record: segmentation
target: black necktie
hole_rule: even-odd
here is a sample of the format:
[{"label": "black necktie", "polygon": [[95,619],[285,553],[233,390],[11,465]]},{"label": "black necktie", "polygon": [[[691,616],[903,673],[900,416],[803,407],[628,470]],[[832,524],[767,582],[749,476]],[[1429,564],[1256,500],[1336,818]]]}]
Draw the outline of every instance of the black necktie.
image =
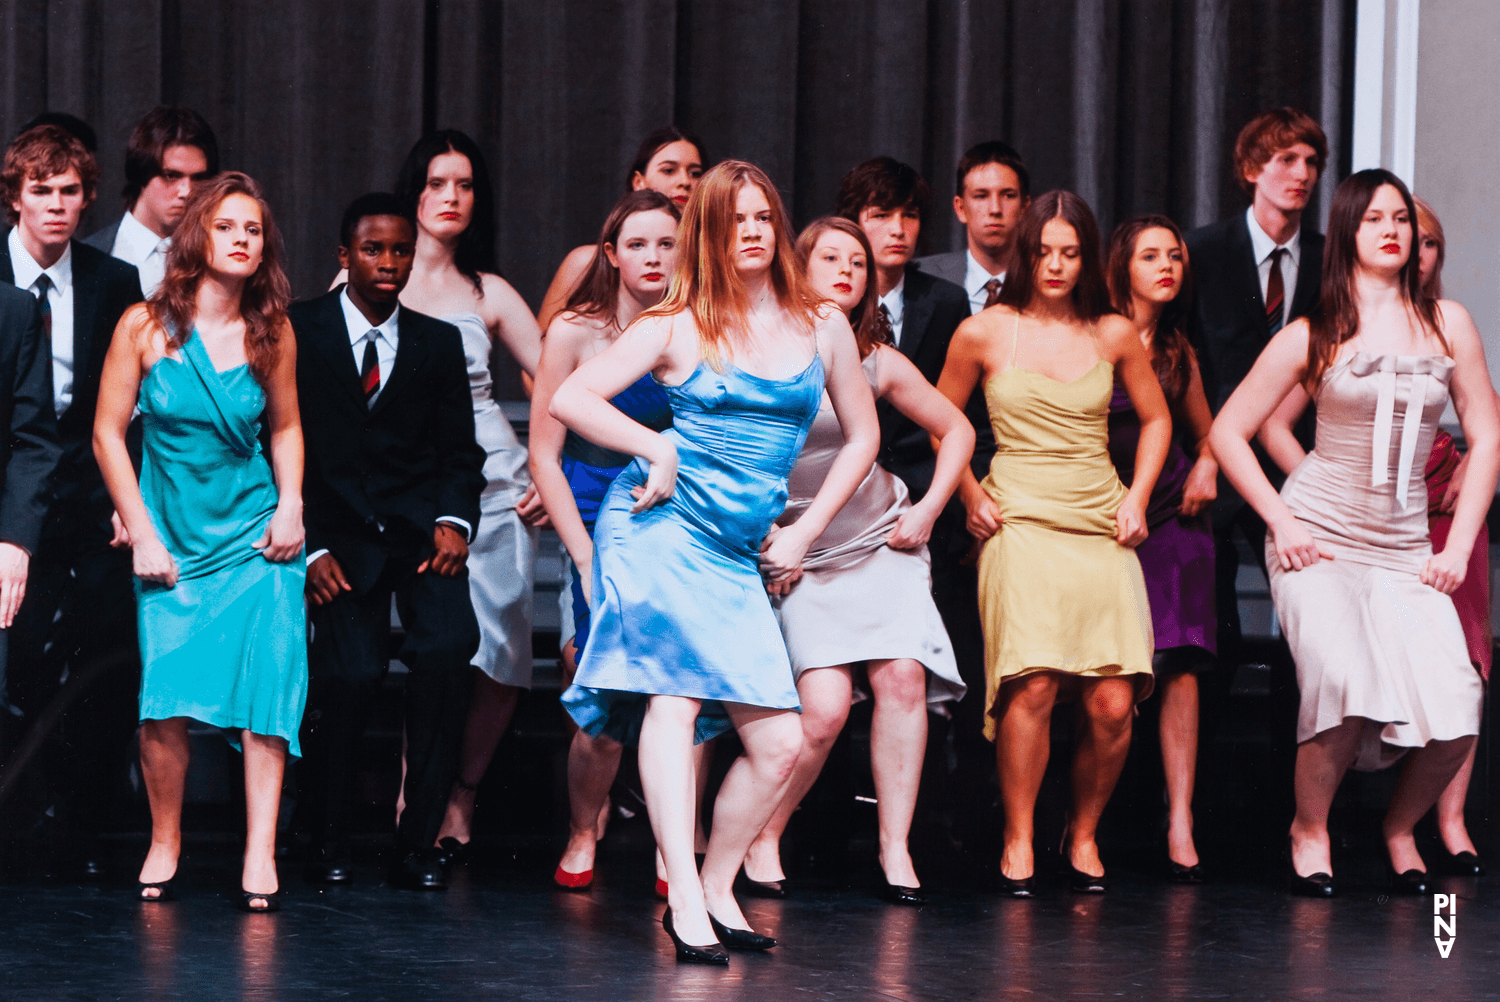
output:
[{"label": "black necktie", "polygon": [[1266,312],[1268,333],[1274,336],[1284,325],[1285,311],[1283,307],[1285,298],[1284,283],[1281,267],[1281,258],[1288,253],[1287,248],[1277,247],[1272,252],[1270,258],[1271,265],[1266,294]]},{"label": "black necktie", "polygon": [[50,344],[52,329],[52,313],[49,296],[49,292],[53,283],[49,276],[44,273],[37,280],[34,285],[40,305],[42,317],[44,338]]},{"label": "black necktie", "polygon": [[366,345],[363,356],[361,370],[361,381],[368,408],[372,406],[380,388],[380,369],[375,341],[378,335],[373,329],[366,337]]},{"label": "black necktie", "polygon": [[986,294],[986,299],[984,304],[984,308],[988,308],[998,303],[1001,286],[1001,279],[997,277],[993,277],[982,286]]}]

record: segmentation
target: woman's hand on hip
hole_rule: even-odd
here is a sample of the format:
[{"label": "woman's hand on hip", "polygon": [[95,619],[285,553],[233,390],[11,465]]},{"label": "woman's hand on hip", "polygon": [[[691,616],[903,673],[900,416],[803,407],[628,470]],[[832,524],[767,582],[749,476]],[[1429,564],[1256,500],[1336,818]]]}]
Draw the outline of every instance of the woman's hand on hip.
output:
[{"label": "woman's hand on hip", "polygon": [[305,534],[300,505],[279,505],[262,537],[253,545],[267,560],[279,563],[291,561],[302,552],[305,540]]},{"label": "woman's hand on hip", "polygon": [[1447,595],[1451,595],[1465,582],[1470,554],[1454,552],[1451,548],[1445,548],[1442,552],[1435,554],[1427,560],[1420,573],[1420,581]]},{"label": "woman's hand on hip", "polygon": [[1312,566],[1322,559],[1333,560],[1335,555],[1325,546],[1317,542],[1306,525],[1297,519],[1293,518],[1271,527],[1273,541],[1278,559],[1283,570],[1301,570]]},{"label": "woman's hand on hip", "polygon": [[674,495],[678,466],[678,456],[676,446],[664,437],[658,435],[660,445],[657,455],[648,457],[649,471],[646,483],[632,489],[632,496],[637,500],[630,510],[631,514],[636,514],[666,502]]},{"label": "woman's hand on hip", "polygon": [[132,548],[134,574],[144,582],[164,585],[169,588],[175,587],[178,580],[178,568],[175,560],[160,541],[153,536],[152,538],[134,541]]}]

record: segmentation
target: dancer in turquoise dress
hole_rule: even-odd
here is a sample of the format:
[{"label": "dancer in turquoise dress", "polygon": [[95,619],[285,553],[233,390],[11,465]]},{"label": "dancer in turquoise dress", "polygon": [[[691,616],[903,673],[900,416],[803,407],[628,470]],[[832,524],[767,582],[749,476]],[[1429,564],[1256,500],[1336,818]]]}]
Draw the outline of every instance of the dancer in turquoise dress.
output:
[{"label": "dancer in turquoise dress", "polygon": [[[243,174],[228,173],[203,186],[191,199],[170,253],[164,283],[149,303],[125,313],[107,356],[94,434],[99,464],[133,550],[143,671],[140,704],[141,765],[152,810],[152,841],[136,893],[142,902],[170,900],[181,847],[181,810],[188,755],[188,720],[218,725],[244,754],[248,829],[240,904],[247,911],[272,911],[280,905],[274,858],[276,822],[286,754],[300,755],[297,741],[307,681],[301,481],[303,452],[294,381],[295,349],[284,313],[289,297],[273,220],[256,183]],[[138,483],[124,442],[134,406],[143,414],[144,458]],[[270,426],[271,462],[264,456],[258,437],[263,413]]]},{"label": "dancer in turquoise dress", "polygon": [[[608,349],[581,365],[555,392],[549,411],[568,427],[601,446],[639,457],[609,488],[596,519],[591,583],[591,632],[574,682],[562,701],[583,731],[638,741],[643,792],[670,885],[664,923],[681,960],[724,964],[723,946],[763,951],[776,942],[750,931],[731,890],[747,848],[783,795],[802,742],[792,670],[762,579],[786,581],[870,468],[879,442],[874,407],[848,321],[810,290],[795,260],[789,222],[773,183],[753,164],[729,160],[706,173],[688,204],[678,236],[678,267],[666,298],[629,327]],[[797,523],[770,532],[787,499],[786,483],[825,389],[848,439],[819,492]],[[693,858],[694,774],[691,746],[732,726],[746,747],[721,786],[701,878]],[[672,430],[653,433],[608,403],[649,371],[666,389],[675,418]]]}]

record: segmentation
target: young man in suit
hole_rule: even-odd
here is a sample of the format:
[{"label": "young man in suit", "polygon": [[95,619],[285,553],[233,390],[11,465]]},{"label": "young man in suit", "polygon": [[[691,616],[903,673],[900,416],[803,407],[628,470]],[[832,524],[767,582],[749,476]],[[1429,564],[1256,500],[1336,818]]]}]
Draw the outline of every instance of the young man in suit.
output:
[{"label": "young man in suit", "polygon": [[[1310,314],[1319,298],[1324,237],[1304,224],[1304,214],[1327,158],[1326,135],[1315,120],[1295,108],[1279,108],[1258,115],[1241,130],[1234,147],[1235,178],[1253,202],[1246,211],[1186,234],[1196,296],[1188,322],[1188,335],[1197,353],[1208,402],[1216,413],[1243,379],[1270,338],[1290,321]],[[1263,557],[1266,526],[1222,477],[1212,515],[1216,544],[1216,598],[1220,618],[1219,653],[1231,669],[1241,660],[1241,631],[1235,587],[1239,558],[1234,536],[1242,535],[1258,562]],[[1262,464],[1277,485],[1284,478],[1262,453]],[[1310,414],[1299,428],[1299,437],[1307,438],[1313,422]]]},{"label": "young man in suit", "polygon": [[953,209],[966,234],[966,250],[919,257],[915,263],[925,271],[965,288],[973,314],[997,302],[1019,219],[1031,200],[1029,174],[1015,149],[1000,141],[987,141],[967,149],[957,166]]},{"label": "young man in suit", "polygon": [[[879,305],[889,318],[896,346],[934,385],[940,376],[954,330],[971,313],[968,299],[962,287],[919,269],[913,261],[928,200],[928,185],[916,170],[889,157],[879,157],[856,166],[841,181],[835,213],[860,225],[871,242]],[[982,635],[977,612],[977,572],[967,557],[973,542],[966,529],[964,508],[954,499],[939,517],[928,545],[931,556],[934,598],[947,628],[961,675],[970,688],[954,717],[959,763],[952,800],[960,817],[960,838],[979,829],[977,809],[994,798],[986,786],[994,757],[981,732],[985,686]],[[881,428],[880,464],[905,482],[914,502],[930,487],[935,461],[928,433],[883,400],[876,404]],[[975,463],[987,466],[994,444],[982,395],[976,394],[968,416],[990,444],[987,455],[976,445]]]},{"label": "young man in suit", "polygon": [[304,799],[317,853],[306,873],[314,881],[337,884],[351,879],[347,840],[359,741],[390,659],[390,601],[394,592],[405,634],[399,656],[411,671],[406,683],[406,773],[391,884],[412,889],[443,889],[446,880],[435,844],[454,780],[472,681],[470,662],[480,640],[465,568],[468,543],[478,525],[485,453],[476,443],[471,398],[462,341],[456,327],[399,306],[398,296],[410,275],[415,245],[415,224],[395,196],[377,192],[357,199],[344,214],[339,255],[349,284],[290,310],[298,345],[298,385],[306,449],[304,492],[308,553],[307,597],[312,606],[311,685],[302,741],[306,750]]},{"label": "young man in suit", "polygon": [[100,374],[116,323],[127,308],[142,299],[136,269],[74,239],[80,216],[95,197],[98,172],[93,156],[76,136],[56,125],[41,125],[23,132],[6,150],[0,181],[12,229],[0,248],[0,280],[34,295],[44,316],[43,360],[48,365],[61,454],[38,543],[31,553],[28,591],[10,635],[9,656],[12,703],[33,719],[56,694],[64,672],[78,691],[60,727],[60,759],[49,806],[64,829],[65,866],[89,877],[105,872],[96,834],[110,818],[113,789],[123,777],[128,747],[137,723],[138,670],[131,551],[112,547],[114,509],[93,455],[92,432]]},{"label": "young man in suit", "polygon": [[119,220],[86,238],[89,245],[137,267],[145,296],[150,296],[161,283],[173,230],[181,218],[194,183],[213,177],[219,170],[219,156],[216,138],[209,124],[196,112],[186,107],[161,106],[152,110],[135,126],[128,143],[125,166],[126,182],[123,193],[128,209]]}]

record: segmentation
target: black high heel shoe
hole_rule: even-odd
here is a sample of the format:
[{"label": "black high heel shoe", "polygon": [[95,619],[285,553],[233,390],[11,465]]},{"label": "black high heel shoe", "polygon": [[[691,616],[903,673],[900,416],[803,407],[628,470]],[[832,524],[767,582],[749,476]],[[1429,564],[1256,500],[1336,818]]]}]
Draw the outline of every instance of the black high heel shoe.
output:
[{"label": "black high heel shoe", "polygon": [[752,930],[744,930],[727,927],[710,913],[709,917],[711,926],[722,945],[732,950],[751,951],[764,951],[773,948],[778,944],[776,939],[756,933]]},{"label": "black high heel shoe", "polygon": [[757,881],[749,878],[742,867],[735,879],[735,890],[750,897],[770,899],[783,899],[787,897],[787,892],[784,880],[778,881]]},{"label": "black high heel shoe", "polygon": [[1289,889],[1293,895],[1305,897],[1326,899],[1334,897],[1336,893],[1333,877],[1328,873],[1320,871],[1305,877],[1297,873],[1293,865],[1289,870]]},{"label": "black high heel shoe", "polygon": [[881,897],[888,902],[908,906],[922,906],[927,903],[928,898],[923,888],[892,884],[882,873]]},{"label": "black high heel shoe", "polygon": [[1178,863],[1169,858],[1169,876],[1173,883],[1188,885],[1203,884],[1205,880],[1201,864],[1194,864],[1190,866]]},{"label": "black high heel shoe", "polygon": [[1445,868],[1450,875],[1470,877],[1479,877],[1485,875],[1486,869],[1481,859],[1473,852],[1465,851],[1454,854],[1449,854],[1445,861]]},{"label": "black high heel shoe", "polygon": [[1425,896],[1431,893],[1431,888],[1428,882],[1428,872],[1415,869],[1410,869],[1398,874],[1392,868],[1389,872],[1394,894],[1409,896]]},{"label": "black high heel shoe", "polygon": [[728,954],[719,942],[704,946],[696,946],[685,943],[677,934],[673,926],[670,906],[663,912],[662,925],[674,945],[678,962],[728,966],[729,959]]},{"label": "black high heel shoe", "polygon": [[[175,875],[164,881],[148,883],[144,882],[138,882],[135,896],[138,901],[144,903],[159,903],[175,901],[177,896],[174,884]],[[156,890],[158,894],[152,895],[146,894],[148,890]]]},{"label": "black high heel shoe", "polygon": [[[242,889],[238,908],[244,912],[254,914],[265,914],[279,911],[281,907],[280,892],[251,892]],[[261,900],[267,903],[263,906],[257,906],[252,903]]]},{"label": "black high heel shoe", "polygon": [[1070,864],[1067,865],[1070,889],[1076,893],[1103,894],[1108,891],[1108,881],[1106,875],[1092,875],[1078,869]]},{"label": "black high heel shoe", "polygon": [[1002,870],[999,874],[999,890],[1002,896],[1018,899],[1030,899],[1035,897],[1034,876],[1018,879],[1007,877]]}]

